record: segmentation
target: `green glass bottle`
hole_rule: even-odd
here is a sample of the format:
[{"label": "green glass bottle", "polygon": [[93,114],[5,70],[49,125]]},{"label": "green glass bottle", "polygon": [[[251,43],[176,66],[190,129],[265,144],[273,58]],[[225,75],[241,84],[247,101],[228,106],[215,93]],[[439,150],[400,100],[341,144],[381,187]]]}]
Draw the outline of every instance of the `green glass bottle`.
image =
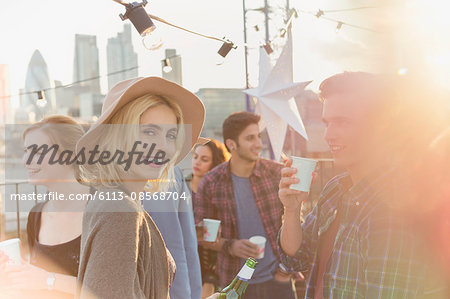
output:
[{"label": "green glass bottle", "polygon": [[230,285],[226,287],[220,292],[219,299],[241,299],[247,287],[248,283],[252,276],[258,263],[255,259],[249,257],[248,259],[237,275],[233,280]]}]

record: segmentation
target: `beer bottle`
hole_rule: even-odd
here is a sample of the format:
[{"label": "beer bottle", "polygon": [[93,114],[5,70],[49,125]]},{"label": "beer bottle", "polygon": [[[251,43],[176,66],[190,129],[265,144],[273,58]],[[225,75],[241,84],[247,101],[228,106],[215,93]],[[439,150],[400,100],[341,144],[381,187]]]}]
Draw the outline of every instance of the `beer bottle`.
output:
[{"label": "beer bottle", "polygon": [[248,283],[252,276],[258,263],[255,259],[249,257],[248,259],[232,282],[220,292],[219,299],[241,299],[247,287]]}]

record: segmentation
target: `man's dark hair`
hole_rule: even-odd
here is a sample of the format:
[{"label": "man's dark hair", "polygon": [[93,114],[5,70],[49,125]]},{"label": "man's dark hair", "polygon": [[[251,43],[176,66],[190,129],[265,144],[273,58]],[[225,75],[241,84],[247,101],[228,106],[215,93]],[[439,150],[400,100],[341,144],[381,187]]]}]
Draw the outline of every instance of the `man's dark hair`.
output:
[{"label": "man's dark hair", "polygon": [[382,89],[382,83],[381,78],[377,75],[365,72],[346,72],[334,75],[326,79],[320,84],[319,89],[319,98],[322,103],[327,97],[332,95],[341,94],[357,94],[365,96],[373,96],[380,93]]},{"label": "man's dark hair", "polygon": [[227,117],[223,123],[222,129],[224,142],[226,147],[229,152],[230,150],[226,144],[226,139],[230,139],[238,143],[238,137],[249,125],[254,124],[258,124],[260,120],[260,116],[256,114],[243,111],[233,113]]}]

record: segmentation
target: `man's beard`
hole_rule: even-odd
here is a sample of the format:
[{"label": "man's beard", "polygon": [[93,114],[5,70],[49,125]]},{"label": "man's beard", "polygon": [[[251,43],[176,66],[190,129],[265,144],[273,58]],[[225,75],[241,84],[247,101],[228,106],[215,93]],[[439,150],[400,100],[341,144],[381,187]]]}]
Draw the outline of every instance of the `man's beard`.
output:
[{"label": "man's beard", "polygon": [[244,160],[248,162],[254,162],[258,160],[259,159],[259,155],[255,158],[254,159],[253,155],[249,154],[248,156],[244,154],[242,154],[240,150],[240,146],[238,144],[237,146],[237,153],[242,161],[243,160]]}]

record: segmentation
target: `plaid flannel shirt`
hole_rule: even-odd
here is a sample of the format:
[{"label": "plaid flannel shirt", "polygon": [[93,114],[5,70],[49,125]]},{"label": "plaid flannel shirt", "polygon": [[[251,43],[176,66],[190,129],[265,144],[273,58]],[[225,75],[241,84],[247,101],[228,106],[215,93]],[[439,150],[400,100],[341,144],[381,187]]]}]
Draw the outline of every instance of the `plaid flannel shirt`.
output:
[{"label": "plaid flannel shirt", "polygon": [[425,298],[423,288],[427,273],[425,264],[417,249],[417,240],[412,232],[406,228],[403,217],[399,217],[392,208],[395,198],[395,180],[392,175],[393,171],[370,176],[348,190],[351,185],[351,180],[348,174],[341,175],[331,180],[324,189],[317,205],[307,217],[302,225],[303,231],[301,247],[294,257],[287,256],[279,246],[280,255],[283,265],[291,271],[311,271],[305,298],[314,298],[318,260],[317,251],[321,234],[326,231],[336,216],[337,209],[341,209],[341,220],[334,244],[332,253],[327,263],[323,278],[323,298]]},{"label": "plaid flannel shirt", "polygon": [[[221,220],[221,236],[226,239],[238,239],[238,234],[236,204],[234,197],[234,192],[229,162],[225,162],[212,170],[203,177],[198,187],[195,199],[195,218],[196,224],[205,218],[209,218]],[[281,169],[284,165],[262,158],[257,161],[252,173],[249,178],[255,200],[264,228],[273,251],[279,260],[277,248],[277,234],[281,226],[282,216],[283,211],[281,203],[278,198],[279,183],[281,178]],[[216,271],[219,277],[219,282],[221,286],[226,286],[231,282],[240,269],[240,258],[234,257],[228,254],[228,252],[220,251],[218,257]]]}]

